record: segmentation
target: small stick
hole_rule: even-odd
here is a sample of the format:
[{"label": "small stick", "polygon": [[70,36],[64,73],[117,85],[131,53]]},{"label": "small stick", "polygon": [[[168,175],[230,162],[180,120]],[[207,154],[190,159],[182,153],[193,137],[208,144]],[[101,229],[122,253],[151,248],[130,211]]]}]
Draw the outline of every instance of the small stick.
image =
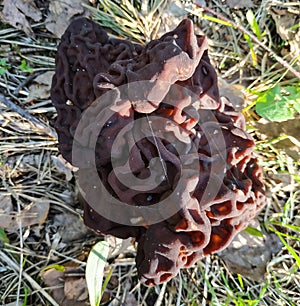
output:
[{"label": "small stick", "polygon": [[154,306],[161,306],[163,301],[164,296],[166,289],[166,287],[167,283],[163,283],[163,284],[160,291],[159,295],[156,301]]},{"label": "small stick", "polygon": [[17,96],[19,93],[19,91],[31,81],[35,78],[43,72],[41,72],[33,75],[28,76],[21,84],[19,84],[13,92],[13,95]]},{"label": "small stick", "polygon": [[219,19],[225,21],[225,22],[230,24],[234,27],[241,31],[243,34],[247,34],[251,39],[253,41],[265,50],[272,56],[283,66],[292,73],[299,79],[300,79],[300,73],[290,65],[290,64],[280,57],[271,49],[265,45],[251,33],[242,26],[237,24],[236,23],[221,15],[217,13],[211,9],[207,7],[202,6],[202,5],[197,3],[197,1],[194,1],[196,5],[205,11],[215,16]]},{"label": "small stick", "polygon": [[17,113],[30,122],[35,126],[37,130],[48,135],[52,138],[56,138],[57,140],[57,135],[56,131],[49,126],[39,120],[9,100],[2,94],[0,94],[0,102],[7,106],[8,108]]},{"label": "small stick", "polygon": [[179,281],[178,290],[177,289],[178,294],[177,297],[176,306],[180,306],[181,305],[182,289],[182,279],[180,271],[179,272],[178,277]]}]

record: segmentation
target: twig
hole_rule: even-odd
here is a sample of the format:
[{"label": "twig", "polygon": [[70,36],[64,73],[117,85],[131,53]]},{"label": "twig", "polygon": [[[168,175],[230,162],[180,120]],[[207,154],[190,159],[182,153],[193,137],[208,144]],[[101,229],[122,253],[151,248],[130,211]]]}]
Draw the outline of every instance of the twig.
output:
[{"label": "twig", "polygon": [[[204,279],[204,286],[203,291],[202,306],[203,306],[207,305],[208,291],[207,281],[208,280]],[[205,276],[207,276],[209,272],[210,256],[208,256],[206,257],[205,268]]]},{"label": "twig", "polygon": [[42,73],[43,72],[41,72],[28,76],[22,83],[17,86],[13,92],[13,95],[17,96],[18,95],[19,95],[20,90],[24,87],[30,82]]},{"label": "twig", "polygon": [[180,271],[178,275],[179,282],[178,291],[177,289],[178,294],[177,297],[176,306],[180,306],[181,302],[182,292],[182,279]]},{"label": "twig", "polygon": [[227,18],[221,15],[209,8],[197,3],[197,1],[194,1],[196,5],[205,11],[215,16],[219,19],[227,23],[241,31],[244,34],[248,35],[251,39],[253,41],[265,50],[272,56],[283,66],[292,73],[299,79],[300,79],[300,73],[295,69],[287,62],[280,57],[271,49],[265,45],[257,38],[251,33],[241,25],[239,25]]},{"label": "twig", "polygon": [[167,283],[164,283],[161,288],[159,295],[156,301],[154,306],[161,306],[164,296],[166,289],[166,287]]},{"label": "twig", "polygon": [[[20,245],[20,250],[19,269],[19,275],[17,291],[17,298],[16,303],[18,306],[20,299],[20,294],[22,283],[23,265],[24,256],[23,249],[23,235],[22,222],[22,218],[19,218],[19,222],[18,223],[19,227]],[[21,213],[21,207],[18,196],[17,198],[16,196],[17,208],[18,215],[22,214]]]},{"label": "twig", "polygon": [[48,126],[44,123],[43,123],[15,104],[11,101],[6,98],[3,94],[0,94],[0,102],[7,106],[8,108],[17,113],[27,120],[32,123],[39,132],[44,133],[48,135],[53,138],[57,138],[57,133],[49,126]]},{"label": "twig", "polygon": [[[22,274],[25,279],[29,282],[33,289],[35,289],[42,293],[45,298],[50,302],[52,306],[59,306],[55,300],[46,292],[44,288],[43,288],[28,274],[24,271],[22,271]],[[16,271],[20,273],[20,270],[18,264],[17,264],[11,259],[2,251],[0,249],[0,258],[6,262],[8,266],[12,268]]]}]

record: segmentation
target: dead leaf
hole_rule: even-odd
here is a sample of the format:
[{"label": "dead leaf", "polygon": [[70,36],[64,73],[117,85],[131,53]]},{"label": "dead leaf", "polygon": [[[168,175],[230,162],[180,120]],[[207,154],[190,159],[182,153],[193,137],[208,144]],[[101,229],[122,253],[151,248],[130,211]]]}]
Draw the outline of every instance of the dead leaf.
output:
[{"label": "dead leaf", "polygon": [[139,304],[134,294],[132,293],[128,293],[126,296],[125,300],[124,305],[129,306],[138,306]]},{"label": "dead leaf", "polygon": [[227,3],[230,8],[238,9],[245,8],[250,8],[254,7],[253,1],[251,0],[226,0]]},{"label": "dead leaf", "polygon": [[86,236],[86,235],[89,231],[85,225],[84,226],[83,220],[76,215],[69,213],[63,213],[65,214],[61,214],[55,215],[54,220],[54,226],[56,226],[60,229],[57,230],[61,237],[61,241],[67,243],[67,242],[71,242],[75,240],[80,239]]},{"label": "dead leaf", "polygon": [[63,155],[58,155],[60,156],[51,156],[51,160],[52,160],[55,166],[58,171],[59,172],[66,175],[66,180],[69,181],[73,178],[72,170],[73,171],[77,171],[78,168],[74,167],[61,156]]},{"label": "dead leaf", "polygon": [[[163,13],[161,17],[161,23],[156,36],[159,37],[163,35],[165,33],[172,30],[179,24],[182,19],[186,18],[188,13],[187,14],[186,8],[191,9],[192,7],[191,5],[187,7],[187,4],[183,4],[181,1],[177,0],[175,1],[169,1],[166,8]],[[204,2],[201,0],[201,6]]]},{"label": "dead leaf", "polygon": [[25,208],[22,212],[21,215],[23,214],[22,219],[22,223],[23,223],[27,224],[24,226],[28,226],[32,225],[37,224],[41,225],[42,224],[46,221],[50,206],[50,202],[47,200],[37,200],[36,202],[32,203]]},{"label": "dead leaf", "polygon": [[[276,24],[276,30],[280,37],[290,46],[290,50],[292,57],[296,57],[300,55],[300,28],[296,26],[299,21],[300,9],[298,9],[292,12],[282,9],[283,10],[273,8],[269,10],[269,11]],[[287,51],[282,53],[288,53]],[[300,59],[298,62],[300,63]]]},{"label": "dead leaf", "polygon": [[206,7],[207,5],[205,0],[196,0],[194,1],[196,5],[197,4],[201,6]]},{"label": "dead leaf", "polygon": [[38,224],[40,225],[44,223],[47,217],[50,205],[48,200],[38,200],[32,203],[22,210],[20,214],[14,211],[10,211],[9,213],[3,212],[0,211],[0,227],[6,229],[10,231],[14,231],[19,228],[20,222],[23,228],[24,227],[30,226]]},{"label": "dead leaf", "polygon": [[50,98],[50,92],[52,80],[54,73],[53,71],[49,71],[40,75],[36,78],[35,79],[33,83],[34,84],[29,87],[29,94],[27,98],[26,97],[26,102],[28,102],[34,100],[42,100]]},{"label": "dead leaf", "polygon": [[[264,279],[264,275],[266,271],[266,267],[271,258],[272,255],[278,253],[282,247],[282,244],[276,234],[268,234],[263,237],[265,238],[256,237],[244,232],[242,232],[237,235],[229,246],[225,250],[220,253],[220,257],[225,261],[226,265],[231,272],[237,274],[237,273],[256,281],[261,281]],[[258,221],[255,226],[252,222],[251,227],[259,228]]]},{"label": "dead leaf", "polygon": [[[276,138],[279,136],[290,135],[288,136],[295,138],[300,143],[300,118],[293,119],[282,122],[272,122],[262,118],[255,124],[258,130],[261,134],[261,139],[269,139]],[[280,141],[274,144],[274,148],[286,150],[284,151],[297,162],[300,160],[300,147],[295,144],[296,143],[290,140],[293,140],[288,138]]]},{"label": "dead leaf", "polygon": [[8,23],[14,27],[18,29],[22,30],[29,36],[34,36],[32,29],[29,22],[26,17],[29,17],[35,21],[40,21],[42,18],[42,14],[40,10],[35,6],[34,1],[28,0],[3,0],[3,9],[1,15],[4,22]]},{"label": "dead leaf", "polygon": [[[43,281],[48,287],[52,287],[51,294],[56,301],[59,305],[70,306],[82,306],[89,305],[88,300],[86,283],[84,278],[72,277],[67,276],[73,274],[83,274],[83,272],[77,268],[71,267],[65,267],[65,271],[57,271],[56,269],[52,268],[42,272],[41,277]],[[78,298],[86,298],[81,300],[76,300],[79,291],[81,293]]]},{"label": "dead leaf", "polygon": [[[41,277],[46,286],[49,287],[52,297],[56,300],[59,305],[68,306],[82,306],[89,305],[88,298],[88,291],[86,281],[84,276],[84,271],[78,267],[65,266],[65,271],[57,271],[54,267],[41,272]],[[107,288],[111,287],[113,292],[119,284],[118,278],[116,276],[112,276],[102,297],[101,301],[101,305],[110,301],[113,295],[109,289]],[[123,305],[139,305],[133,303],[134,301],[133,297],[128,293],[128,304],[126,303]],[[106,276],[109,270],[109,269],[105,273]],[[117,304],[119,306],[119,299]]]},{"label": "dead leaf", "polygon": [[219,88],[220,96],[223,97],[227,98],[234,107],[235,109],[240,111],[241,110],[245,107],[245,98],[242,90],[246,88],[242,85],[238,84],[231,84],[229,83],[225,80],[221,78],[218,78],[218,84]]},{"label": "dead leaf", "polygon": [[85,278],[81,277],[82,278],[70,277],[65,279],[64,292],[65,295],[68,300],[84,301],[88,299],[88,293],[87,284]]},{"label": "dead leaf", "polygon": [[[2,213],[3,214],[8,214],[13,211],[13,207],[11,197],[10,195],[1,194],[0,197],[0,217]],[[0,228],[2,227],[1,224],[1,220],[0,223]]]},{"label": "dead leaf", "polygon": [[72,18],[75,16],[83,15],[87,15],[87,11],[83,8],[82,3],[88,3],[88,1],[76,0],[67,0],[63,1],[57,0],[51,0],[49,7],[49,14],[46,20],[46,27],[50,32],[54,34],[58,37],[61,37],[70,23]]}]

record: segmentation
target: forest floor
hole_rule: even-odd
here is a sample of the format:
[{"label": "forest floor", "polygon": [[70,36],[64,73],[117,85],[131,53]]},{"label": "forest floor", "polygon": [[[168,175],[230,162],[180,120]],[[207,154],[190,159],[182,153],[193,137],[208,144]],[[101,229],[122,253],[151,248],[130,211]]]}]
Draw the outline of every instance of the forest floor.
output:
[{"label": "forest floor", "polygon": [[[180,20],[188,16],[194,21],[196,29],[207,35],[209,43],[209,55],[218,74],[220,90],[245,115],[248,131],[256,140],[256,155],[264,172],[268,202],[246,232],[242,232],[225,251],[207,257],[188,269],[180,271],[179,275],[165,284],[148,288],[139,283],[135,266],[135,250],[131,242],[109,237],[111,252],[104,273],[104,278],[113,271],[102,298],[101,305],[191,305],[240,305],[300,305],[300,111],[300,1],[267,1],[231,0],[195,1],[201,6],[197,6],[190,1],[148,1],[149,10],[158,4],[148,25],[148,32],[141,32],[134,35],[122,27],[122,22],[111,0],[89,1],[95,9],[101,3],[102,16],[96,13],[90,18],[100,17],[113,34],[144,43],[175,27]],[[84,226],[81,207],[71,166],[65,162],[58,151],[56,133],[53,127],[56,119],[56,111],[50,100],[51,82],[55,67],[55,56],[60,37],[73,18],[82,15],[90,15],[90,10],[82,6],[82,1],[34,0],[3,0],[0,4],[0,221],[0,305],[88,305],[88,292],[85,280],[85,267],[89,252],[100,238]],[[143,15],[146,1],[128,1],[118,8],[125,11],[129,4]],[[259,107],[259,102],[265,101],[268,107]],[[219,15],[212,15],[209,8]],[[137,28],[133,21],[130,27]]]}]

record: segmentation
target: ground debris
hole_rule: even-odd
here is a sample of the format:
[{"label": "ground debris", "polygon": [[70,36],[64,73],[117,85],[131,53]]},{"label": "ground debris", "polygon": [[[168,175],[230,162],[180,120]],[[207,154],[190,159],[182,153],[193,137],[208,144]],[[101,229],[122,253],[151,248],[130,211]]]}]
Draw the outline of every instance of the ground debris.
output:
[{"label": "ground debris", "polygon": [[[264,280],[267,264],[271,259],[272,255],[278,253],[282,247],[282,244],[276,234],[266,234],[263,238],[254,236],[244,232],[240,232],[234,239],[228,248],[220,253],[221,258],[225,261],[227,267],[232,273],[241,275],[250,279],[260,282]],[[256,224],[256,228],[260,225]]]},{"label": "ground debris", "polygon": [[291,11],[287,9],[281,9],[271,8],[269,11],[276,24],[276,30],[279,36],[285,41],[287,46],[289,50],[287,50],[285,46],[282,51],[282,55],[286,55],[289,51],[294,58],[298,57],[298,63],[300,64],[299,56],[300,54],[300,27],[296,25],[299,24],[300,9],[295,10]]},{"label": "ground debris", "polygon": [[290,156],[294,161],[299,161],[300,157],[300,149],[299,145],[300,139],[300,118],[296,117],[295,119],[288,120],[281,122],[275,122],[262,118],[258,121],[255,124],[259,131],[261,139],[274,139],[282,137],[282,140],[274,143],[274,147],[281,150],[283,149],[289,157]]},{"label": "ground debris", "polygon": [[18,29],[22,30],[29,36],[33,37],[34,35],[33,31],[28,20],[28,17],[36,21],[40,21],[42,18],[42,14],[33,1],[29,0],[3,0],[3,10],[0,17],[3,17],[4,22],[8,23],[14,27]]},{"label": "ground debris", "polygon": [[9,231],[16,231],[20,226],[25,227],[34,225],[39,224],[39,225],[43,224],[46,220],[50,206],[49,201],[41,199],[26,206],[19,215],[17,212],[12,211],[6,212],[7,211],[2,212],[0,207],[0,227],[5,229]]},{"label": "ground debris", "polygon": [[228,5],[228,6],[235,9],[248,8],[252,8],[254,5],[252,0],[228,0],[226,1]]},{"label": "ground debris", "polygon": [[58,227],[58,233],[60,234],[61,240],[61,241],[65,243],[72,242],[78,239],[80,239],[86,236],[89,231],[85,226],[82,219],[81,219],[76,215],[69,213],[65,213],[63,214],[59,214],[55,215],[54,220],[54,226]]},{"label": "ground debris", "polygon": [[63,158],[61,154],[57,156],[52,155],[51,158],[52,162],[54,163],[55,167],[58,171],[58,172],[63,174],[66,176],[66,180],[69,181],[73,178],[73,176],[72,172],[77,170],[77,168],[72,166],[72,165]]},{"label": "ground debris", "polygon": [[[47,286],[52,287],[51,292],[52,295],[59,305],[72,306],[80,306],[89,305],[88,300],[88,296],[87,287],[83,271],[78,268],[74,267],[65,267],[64,271],[59,271],[54,268],[47,269],[41,273],[41,277],[43,281]],[[71,276],[75,274],[77,276]]]},{"label": "ground debris", "polygon": [[83,8],[82,3],[86,3],[89,1],[83,0],[85,1],[79,0],[67,0],[63,1],[57,0],[51,0],[49,7],[49,12],[48,16],[46,20],[46,28],[52,33],[58,37],[61,37],[70,23],[72,18],[75,16],[83,15],[82,16],[87,14],[87,11]]},{"label": "ground debris", "polygon": [[29,94],[27,98],[26,97],[26,102],[28,102],[34,100],[40,100],[49,99],[50,97],[50,91],[52,79],[54,72],[52,71],[48,71],[44,73],[35,78],[34,82],[33,83],[29,88]]}]

